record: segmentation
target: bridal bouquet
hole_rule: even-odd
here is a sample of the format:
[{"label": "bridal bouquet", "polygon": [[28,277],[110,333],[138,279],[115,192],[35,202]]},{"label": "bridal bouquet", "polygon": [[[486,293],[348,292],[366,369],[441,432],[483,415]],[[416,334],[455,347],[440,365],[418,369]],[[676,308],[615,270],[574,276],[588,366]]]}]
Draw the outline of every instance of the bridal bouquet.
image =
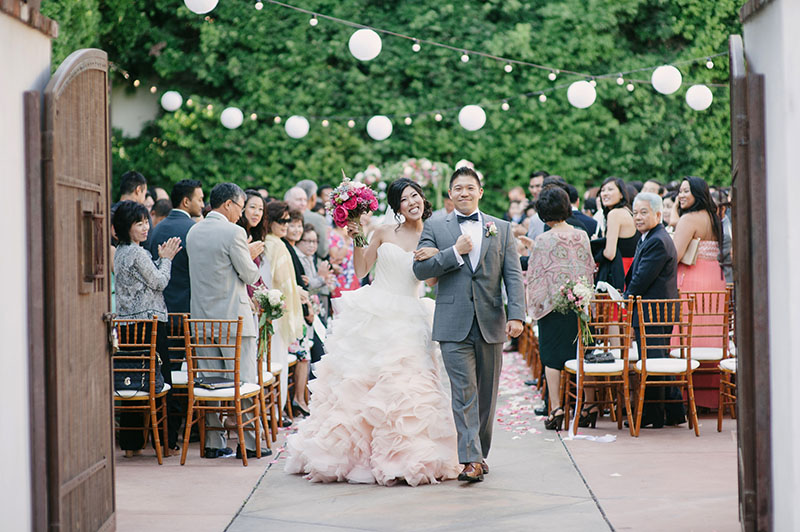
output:
[{"label": "bridal bouquet", "polygon": [[259,308],[259,340],[258,357],[261,357],[269,344],[271,335],[275,333],[272,322],[282,317],[286,309],[286,304],[285,297],[281,291],[276,289],[259,289],[254,292],[253,298]]},{"label": "bridal bouquet", "polygon": [[591,345],[592,341],[592,336],[588,324],[591,317],[591,312],[590,303],[595,294],[593,285],[584,277],[580,277],[577,281],[570,280],[560,286],[558,294],[554,297],[554,310],[565,314],[571,311],[577,315],[579,322],[579,333],[585,346]]},{"label": "bridal bouquet", "polygon": [[[329,204],[326,208],[331,212],[334,223],[339,227],[345,227],[349,221],[359,222],[361,215],[372,212],[378,209],[378,201],[373,191],[363,183],[351,181],[343,173],[343,181],[331,192]],[[360,230],[354,237],[354,245],[362,248],[368,244],[366,237]]]}]

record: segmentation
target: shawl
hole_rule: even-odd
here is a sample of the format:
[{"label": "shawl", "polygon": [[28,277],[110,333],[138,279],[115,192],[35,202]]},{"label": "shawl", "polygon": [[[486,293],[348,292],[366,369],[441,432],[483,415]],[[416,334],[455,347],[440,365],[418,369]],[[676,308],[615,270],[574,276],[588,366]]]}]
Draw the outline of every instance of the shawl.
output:
[{"label": "shawl", "polygon": [[284,294],[286,303],[286,311],[284,316],[274,322],[274,327],[288,345],[303,335],[303,316],[299,293],[295,278],[294,268],[290,254],[282,240],[270,233],[266,236],[264,254],[270,266],[272,279],[271,287],[279,290]]}]

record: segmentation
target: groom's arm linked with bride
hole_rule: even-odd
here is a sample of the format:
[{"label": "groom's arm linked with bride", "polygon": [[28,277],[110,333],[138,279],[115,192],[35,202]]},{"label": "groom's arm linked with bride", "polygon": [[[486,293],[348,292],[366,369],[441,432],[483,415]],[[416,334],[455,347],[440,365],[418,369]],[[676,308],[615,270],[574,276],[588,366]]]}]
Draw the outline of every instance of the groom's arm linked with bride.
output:
[{"label": "groom's arm linked with bride", "polygon": [[[441,250],[432,257],[413,262],[414,275],[421,280],[437,277],[438,281],[432,338],[440,343],[442,355],[451,383],[453,413],[457,431],[459,461],[466,466],[458,479],[469,481],[481,480],[488,469],[484,463],[490,447],[499,378],[502,362],[502,345],[509,336],[516,337],[521,333],[525,314],[524,292],[520,262],[509,223],[479,212],[477,203],[483,192],[477,176],[459,169],[451,180],[450,195],[457,209],[445,216],[433,217],[426,220],[417,248],[435,248]],[[508,297],[507,317],[502,298],[503,283]]]}]

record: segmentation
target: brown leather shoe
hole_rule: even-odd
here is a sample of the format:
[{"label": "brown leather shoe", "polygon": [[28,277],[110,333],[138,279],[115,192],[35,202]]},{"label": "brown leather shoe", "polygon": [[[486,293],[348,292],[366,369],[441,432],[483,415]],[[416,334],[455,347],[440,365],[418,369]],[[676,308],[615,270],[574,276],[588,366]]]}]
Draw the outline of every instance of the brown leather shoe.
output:
[{"label": "brown leather shoe", "polygon": [[461,481],[474,482],[478,482],[483,480],[484,473],[482,468],[481,463],[470,463],[466,464],[464,468],[457,478]]},{"label": "brown leather shoe", "polygon": [[487,475],[489,474],[489,468],[485,461],[485,460],[481,462],[481,466],[484,474]]}]

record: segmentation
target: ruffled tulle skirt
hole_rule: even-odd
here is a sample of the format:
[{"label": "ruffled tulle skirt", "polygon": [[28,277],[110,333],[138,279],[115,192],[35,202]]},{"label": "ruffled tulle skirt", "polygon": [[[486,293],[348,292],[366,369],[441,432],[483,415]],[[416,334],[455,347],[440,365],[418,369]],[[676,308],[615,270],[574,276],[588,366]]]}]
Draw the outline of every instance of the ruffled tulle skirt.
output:
[{"label": "ruffled tulle skirt", "polygon": [[448,384],[439,353],[431,339],[432,301],[394,294],[376,285],[370,285],[353,292],[346,292],[335,302],[336,314],[326,345],[328,352],[315,367],[316,379],[308,384],[312,393],[309,417],[299,423],[297,432],[287,439],[288,459],[285,466],[286,472],[305,474],[310,481],[392,484],[403,478],[411,486],[455,478],[459,472],[456,432],[451,410]]}]

